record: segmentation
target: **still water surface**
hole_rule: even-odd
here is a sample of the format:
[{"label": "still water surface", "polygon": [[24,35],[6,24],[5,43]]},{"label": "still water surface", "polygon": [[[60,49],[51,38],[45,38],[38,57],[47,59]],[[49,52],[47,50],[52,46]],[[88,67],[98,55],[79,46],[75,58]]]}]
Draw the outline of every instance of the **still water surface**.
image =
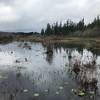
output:
[{"label": "still water surface", "polygon": [[[15,42],[7,44],[4,45],[0,45],[0,100],[89,100],[88,96],[82,97],[78,97],[77,95],[73,94],[72,89],[76,89],[79,88],[79,84],[76,79],[72,78],[75,77],[69,73],[70,61],[70,55],[73,53],[78,56],[77,54],[84,55],[92,55],[93,53],[84,48],[80,50],[79,51],[77,47],[68,48],[67,46],[65,47],[62,46],[64,45],[57,46],[53,48],[53,54],[51,55],[46,54],[46,52],[47,48],[45,47],[40,43],[29,43],[29,44],[31,47],[31,49],[21,47],[20,45],[20,42]],[[98,100],[100,99],[99,90],[100,85],[99,82],[99,73],[100,57],[98,54],[96,60],[97,66],[96,71],[97,69],[98,88],[98,92],[94,99],[94,100]]]}]

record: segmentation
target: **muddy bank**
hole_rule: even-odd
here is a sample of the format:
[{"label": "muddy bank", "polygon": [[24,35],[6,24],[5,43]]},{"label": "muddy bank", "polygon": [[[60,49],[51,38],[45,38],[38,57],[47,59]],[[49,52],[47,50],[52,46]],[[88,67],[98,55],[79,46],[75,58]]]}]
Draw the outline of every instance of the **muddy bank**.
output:
[{"label": "muddy bank", "polygon": [[39,42],[44,44],[42,45],[48,45],[48,43],[54,44],[58,44],[56,43],[60,44],[58,43],[64,44],[62,43],[67,44],[65,45],[72,47],[70,46],[74,47],[72,46],[87,48],[93,50],[97,50],[99,53],[100,49],[100,38],[99,37],[97,38],[88,38],[84,37],[86,38],[82,37],[74,37],[60,36],[45,36],[47,37],[39,36],[28,36],[26,37],[16,37],[15,41],[24,41]]}]

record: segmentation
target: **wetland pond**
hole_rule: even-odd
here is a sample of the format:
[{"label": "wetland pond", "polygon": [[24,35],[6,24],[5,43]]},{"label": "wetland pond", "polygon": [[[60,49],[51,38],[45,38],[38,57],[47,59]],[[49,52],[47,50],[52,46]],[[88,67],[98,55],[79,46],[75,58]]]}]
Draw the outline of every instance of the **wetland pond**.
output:
[{"label": "wetland pond", "polygon": [[[21,42],[12,42],[14,43],[5,44],[1,44],[0,47],[0,100],[87,100],[91,99],[96,100],[100,100],[100,72],[99,66],[100,64],[100,58],[99,54],[94,53],[90,50],[85,49],[87,48],[68,47],[63,44],[53,45],[52,48],[52,54],[48,54],[47,51],[48,48],[41,43],[35,43],[25,42],[27,43]],[[86,93],[81,90],[79,91],[82,85],[80,81],[79,82],[80,78],[84,80],[84,74],[83,76],[79,75],[71,70],[73,65],[71,64],[75,63],[78,60],[84,63],[86,63],[90,62],[94,55],[95,57],[95,61],[94,66],[96,67],[85,69],[85,73],[88,70],[86,69],[92,70],[86,73],[85,74],[90,78],[86,78],[92,80],[96,80],[95,85],[92,84],[94,87],[88,89],[90,92]],[[93,94],[91,96],[89,93]],[[83,72],[82,70],[81,75]],[[96,92],[93,91],[96,90]]]}]

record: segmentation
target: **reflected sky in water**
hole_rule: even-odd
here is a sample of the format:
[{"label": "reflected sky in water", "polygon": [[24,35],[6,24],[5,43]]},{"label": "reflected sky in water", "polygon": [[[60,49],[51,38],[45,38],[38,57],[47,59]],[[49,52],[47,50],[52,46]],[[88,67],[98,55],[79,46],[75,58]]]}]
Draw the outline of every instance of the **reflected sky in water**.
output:
[{"label": "reflected sky in water", "polygon": [[[77,97],[79,96],[72,95],[74,94],[70,91],[74,88],[78,88],[79,86],[76,80],[73,80],[73,77],[69,74],[70,56],[72,55],[76,55],[78,59],[78,57],[84,55],[82,59],[83,60],[87,61],[85,55],[89,55],[92,56],[92,52],[85,49],[84,49],[81,51],[77,51],[77,48],[66,48],[62,46],[55,48],[53,48],[53,54],[51,55],[46,54],[46,52],[47,48],[45,47],[40,43],[28,43],[31,47],[33,49],[29,50],[28,48],[19,47],[20,42],[15,42],[13,43],[12,43],[4,45],[0,45],[1,50],[0,53],[0,98],[2,98],[2,100],[73,100],[71,99],[78,100],[88,100],[88,97],[82,98]],[[98,88],[99,86],[99,73],[100,57],[98,54],[97,57],[97,61],[96,59],[98,71]],[[34,97],[33,93],[38,93],[41,95],[38,97]],[[26,89],[29,91],[26,93],[22,92]],[[99,98],[97,95],[96,100],[99,100]],[[45,90],[48,90],[48,93],[45,93]],[[59,92],[59,95],[55,94]],[[27,60],[27,61],[25,60],[26,58]],[[16,61],[17,59],[17,63]]]}]

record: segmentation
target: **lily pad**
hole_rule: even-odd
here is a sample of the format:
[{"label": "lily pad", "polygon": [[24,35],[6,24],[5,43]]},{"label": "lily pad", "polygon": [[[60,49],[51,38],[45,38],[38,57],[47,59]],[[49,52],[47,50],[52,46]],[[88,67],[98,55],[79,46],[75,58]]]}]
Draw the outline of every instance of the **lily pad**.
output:
[{"label": "lily pad", "polygon": [[33,93],[34,97],[38,97],[39,95],[39,93],[34,93],[34,95]]},{"label": "lily pad", "polygon": [[56,94],[57,95],[61,94],[57,91]]},{"label": "lily pad", "polygon": [[75,89],[70,90],[75,94],[77,93],[77,90]]},{"label": "lily pad", "polygon": [[59,89],[62,90],[65,88],[61,86],[60,85]]},{"label": "lily pad", "polygon": [[0,75],[0,79],[7,79],[7,77],[5,76]]},{"label": "lily pad", "polygon": [[25,93],[29,91],[26,89],[23,90],[24,94]]},{"label": "lily pad", "polygon": [[88,92],[92,95],[95,95],[95,92],[93,91]]},{"label": "lily pad", "polygon": [[81,89],[78,93],[78,96],[82,96],[80,97],[85,96],[85,91],[84,93]]},{"label": "lily pad", "polygon": [[49,92],[49,90],[44,90],[44,92]]},{"label": "lily pad", "polygon": [[66,85],[68,85],[68,82],[63,83]]}]

